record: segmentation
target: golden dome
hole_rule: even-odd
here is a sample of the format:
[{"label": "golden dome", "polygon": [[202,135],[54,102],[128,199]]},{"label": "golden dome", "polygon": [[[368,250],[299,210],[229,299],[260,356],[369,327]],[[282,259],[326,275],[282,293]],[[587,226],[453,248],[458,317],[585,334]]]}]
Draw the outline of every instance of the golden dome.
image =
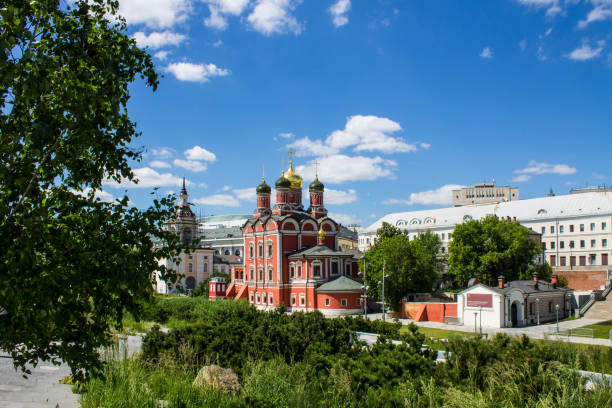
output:
[{"label": "golden dome", "polygon": [[322,224],[318,232],[318,236],[321,240],[322,239],[326,237],[326,234],[322,227]]},{"label": "golden dome", "polygon": [[[291,188],[297,189],[301,189],[303,184],[303,181],[301,176],[300,176],[294,171],[293,166],[292,158],[290,155],[290,164],[289,169],[285,174],[284,176],[289,180],[291,184]],[[289,153],[293,154],[293,151]]]}]

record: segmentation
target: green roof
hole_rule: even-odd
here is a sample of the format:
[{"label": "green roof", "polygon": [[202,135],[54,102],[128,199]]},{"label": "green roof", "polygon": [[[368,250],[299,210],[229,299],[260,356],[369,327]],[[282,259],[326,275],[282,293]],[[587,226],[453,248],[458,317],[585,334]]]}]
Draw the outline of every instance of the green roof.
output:
[{"label": "green roof", "polygon": [[363,290],[362,284],[356,281],[345,276],[341,276],[336,279],[332,281],[326,283],[316,288],[316,292],[354,292]]},{"label": "green roof", "polygon": [[323,245],[318,245],[316,246],[307,248],[299,250],[289,254],[288,258],[316,257],[328,256],[339,257],[352,257],[353,255],[351,254],[335,250]]}]

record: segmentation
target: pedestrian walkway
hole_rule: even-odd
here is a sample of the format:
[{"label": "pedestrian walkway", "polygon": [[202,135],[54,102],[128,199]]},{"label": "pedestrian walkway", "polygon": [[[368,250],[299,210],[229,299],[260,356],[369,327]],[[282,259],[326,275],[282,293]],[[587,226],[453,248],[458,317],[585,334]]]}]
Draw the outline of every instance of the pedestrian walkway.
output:
[{"label": "pedestrian walkway", "polygon": [[64,377],[70,375],[70,368],[65,364],[54,366],[48,362],[41,362],[35,367],[27,366],[32,371],[27,380],[22,377],[23,373],[14,369],[12,359],[7,357],[6,353],[0,351],[0,408],[75,408],[80,407],[78,394],[73,394],[71,385],[60,384],[60,380]]}]

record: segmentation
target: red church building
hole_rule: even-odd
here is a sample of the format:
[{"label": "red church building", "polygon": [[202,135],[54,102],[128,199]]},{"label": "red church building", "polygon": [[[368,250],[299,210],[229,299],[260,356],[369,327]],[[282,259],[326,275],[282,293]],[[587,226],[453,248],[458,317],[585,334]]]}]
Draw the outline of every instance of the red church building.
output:
[{"label": "red church building", "polygon": [[288,311],[309,311],[318,310],[328,315],[356,314],[363,311],[362,294],[362,284],[356,280],[358,276],[358,265],[352,254],[338,251],[338,240],[339,224],[327,216],[327,211],[324,207],[324,186],[317,178],[309,185],[310,205],[305,211],[302,202],[302,178],[294,171],[291,159],[289,169],[276,182],[276,204],[271,208],[271,189],[264,180],[257,188],[257,207],[252,218],[246,221],[242,229],[244,240],[244,266],[232,268],[231,284],[227,288],[227,298],[246,299],[258,308],[269,310],[284,304]]}]

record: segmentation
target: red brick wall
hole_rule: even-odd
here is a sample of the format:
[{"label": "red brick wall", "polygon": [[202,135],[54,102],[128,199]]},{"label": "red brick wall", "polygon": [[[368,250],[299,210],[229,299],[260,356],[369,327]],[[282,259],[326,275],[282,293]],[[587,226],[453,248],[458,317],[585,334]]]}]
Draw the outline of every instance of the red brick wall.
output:
[{"label": "red brick wall", "polygon": [[427,321],[444,322],[444,317],[457,317],[457,303],[431,303],[409,302],[403,302],[400,308],[400,318],[407,318],[419,321]]},{"label": "red brick wall", "polygon": [[554,270],[556,274],[564,276],[568,279],[568,288],[576,290],[590,290],[599,289],[605,284],[607,276],[607,270]]}]

